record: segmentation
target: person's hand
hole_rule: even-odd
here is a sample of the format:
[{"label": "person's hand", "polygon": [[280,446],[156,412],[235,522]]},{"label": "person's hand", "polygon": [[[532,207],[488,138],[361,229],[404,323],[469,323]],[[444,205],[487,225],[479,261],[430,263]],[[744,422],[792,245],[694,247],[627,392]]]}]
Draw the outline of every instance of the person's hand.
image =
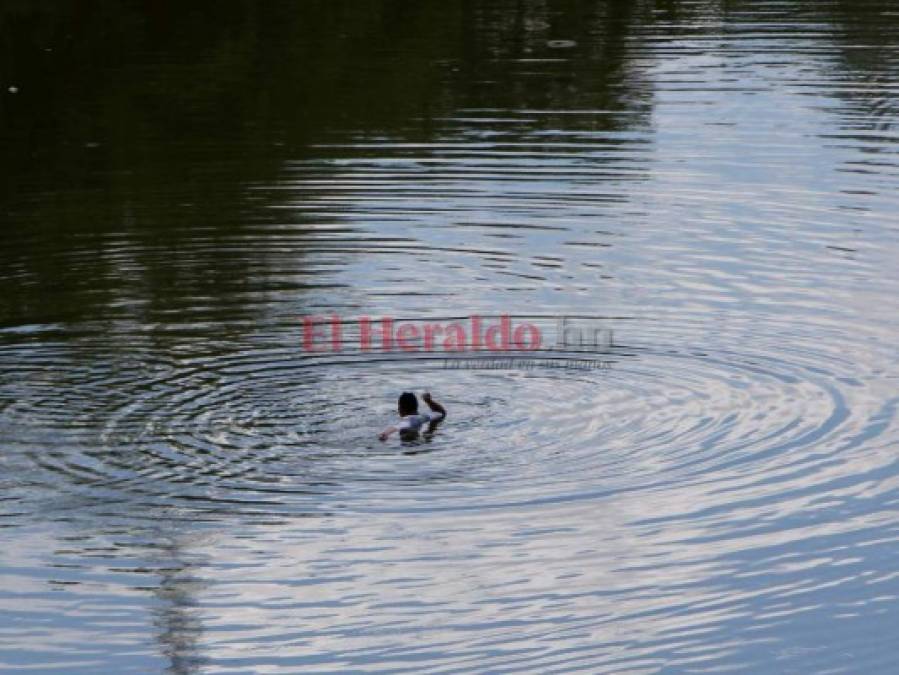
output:
[{"label": "person's hand", "polygon": [[389,436],[387,432],[383,432],[379,434],[378,439],[383,442],[387,440]]},{"label": "person's hand", "polygon": [[422,400],[426,402],[426,403],[431,401],[432,399],[430,392],[424,392],[422,395]]}]

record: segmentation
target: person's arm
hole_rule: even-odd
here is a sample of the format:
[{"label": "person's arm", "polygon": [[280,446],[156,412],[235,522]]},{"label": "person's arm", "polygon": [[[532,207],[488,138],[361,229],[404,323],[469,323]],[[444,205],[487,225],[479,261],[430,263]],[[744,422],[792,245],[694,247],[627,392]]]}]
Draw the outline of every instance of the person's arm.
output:
[{"label": "person's arm", "polygon": [[432,411],[440,414],[442,416],[438,419],[442,419],[446,417],[446,409],[439,403],[434,400],[431,396],[429,392],[422,393],[422,399],[428,406]]},{"label": "person's arm", "polygon": [[399,429],[395,426],[390,426],[381,433],[378,437],[380,441],[385,441],[395,432]]}]

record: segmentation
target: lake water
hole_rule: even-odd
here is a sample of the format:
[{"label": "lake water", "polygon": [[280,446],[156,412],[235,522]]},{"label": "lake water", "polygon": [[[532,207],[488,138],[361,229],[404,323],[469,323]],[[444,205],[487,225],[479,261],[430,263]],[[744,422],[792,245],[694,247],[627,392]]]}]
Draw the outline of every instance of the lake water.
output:
[{"label": "lake water", "polygon": [[[363,2],[81,2],[11,2],[0,8],[0,454],[0,669],[12,672],[118,673],[479,672],[896,672],[899,575],[899,7],[890,0]],[[440,355],[352,350],[362,316],[441,322],[504,315],[553,335],[560,323],[604,336],[601,348],[537,352],[533,363],[446,362]],[[396,396],[405,389],[431,390],[451,414],[431,438],[411,443],[375,438],[394,417]],[[347,320],[341,352],[304,350],[302,316],[334,314]]]}]

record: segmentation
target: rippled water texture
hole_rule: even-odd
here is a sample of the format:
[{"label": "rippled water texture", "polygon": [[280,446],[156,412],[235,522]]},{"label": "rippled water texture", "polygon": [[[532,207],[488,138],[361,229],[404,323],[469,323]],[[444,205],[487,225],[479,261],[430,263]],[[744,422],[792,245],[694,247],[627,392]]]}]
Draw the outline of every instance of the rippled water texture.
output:
[{"label": "rippled water texture", "polygon": [[[100,2],[6,3],[0,8],[0,168],[0,641],[0,670],[78,673],[176,672],[896,672],[899,613],[899,262],[897,95],[899,10],[891,0],[682,2],[265,2]],[[603,349],[537,356],[601,359],[600,367],[449,368],[441,358],[353,351],[337,354],[304,352],[300,316],[332,314],[440,321],[504,313],[553,331],[559,316],[611,337]],[[431,390],[451,413],[433,437],[410,443],[376,441],[404,389]]]}]

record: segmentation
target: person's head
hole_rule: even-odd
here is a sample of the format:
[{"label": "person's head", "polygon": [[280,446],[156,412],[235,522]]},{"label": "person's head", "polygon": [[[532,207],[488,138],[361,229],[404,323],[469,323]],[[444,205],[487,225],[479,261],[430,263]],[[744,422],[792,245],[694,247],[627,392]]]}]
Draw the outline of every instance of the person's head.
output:
[{"label": "person's head", "polygon": [[418,400],[414,393],[410,392],[405,392],[400,395],[398,402],[398,411],[400,416],[404,416],[408,415],[417,414],[418,410]]}]

